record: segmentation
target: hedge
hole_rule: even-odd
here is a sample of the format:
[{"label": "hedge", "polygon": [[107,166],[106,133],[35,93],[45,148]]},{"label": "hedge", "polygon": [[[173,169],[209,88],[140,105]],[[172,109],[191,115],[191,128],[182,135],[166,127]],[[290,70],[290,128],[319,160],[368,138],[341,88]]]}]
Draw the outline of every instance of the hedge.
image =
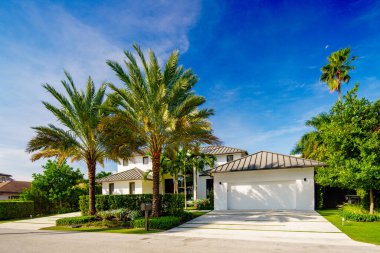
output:
[{"label": "hedge", "polygon": [[76,224],[84,224],[89,222],[96,221],[96,217],[94,216],[80,216],[76,217],[69,217],[58,219],[56,221],[56,226],[66,226]]},{"label": "hedge", "polygon": [[362,222],[367,222],[380,221],[380,214],[378,213],[372,214],[374,215],[369,214],[369,212],[363,208],[357,205],[356,205],[347,204],[342,206],[341,210],[341,214],[344,219],[347,220]]},{"label": "hedge", "polygon": [[[96,211],[114,210],[115,209],[126,208],[132,211],[140,211],[140,204],[146,202],[152,202],[153,194],[134,194],[132,195],[96,195]],[[178,215],[184,212],[184,204],[185,200],[183,194],[163,194],[165,195],[160,195],[161,201],[160,201],[163,214],[170,215]],[[88,195],[80,196],[79,205],[80,209],[83,215],[88,213]]]},{"label": "hedge", "polygon": [[0,220],[12,219],[17,218],[24,218],[34,214],[34,202],[32,201],[9,201],[5,200],[7,201],[0,201]]},{"label": "hedge", "polygon": [[[153,218],[149,218],[149,228],[152,229],[167,230],[177,226],[181,224],[181,218],[176,216],[162,216],[164,217]],[[135,228],[144,228],[145,226],[145,219],[141,218],[142,219],[137,219],[133,221],[132,221],[131,225]]]}]

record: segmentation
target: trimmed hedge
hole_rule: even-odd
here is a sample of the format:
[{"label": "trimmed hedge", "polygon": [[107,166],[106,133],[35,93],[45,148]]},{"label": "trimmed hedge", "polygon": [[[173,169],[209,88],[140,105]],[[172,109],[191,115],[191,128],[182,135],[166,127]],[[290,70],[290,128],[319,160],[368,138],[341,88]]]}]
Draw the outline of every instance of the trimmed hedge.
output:
[{"label": "trimmed hedge", "polygon": [[363,208],[357,205],[356,205],[347,204],[342,206],[341,210],[341,214],[344,219],[347,220],[362,222],[367,222],[380,221],[380,214],[378,213],[372,214],[374,215],[369,214],[369,212]]},{"label": "trimmed hedge", "polygon": [[96,217],[94,216],[81,216],[77,217],[69,217],[63,218],[56,220],[56,226],[67,226],[75,224],[84,224],[89,222],[96,221]]},{"label": "trimmed hedge", "polygon": [[10,201],[4,200],[6,201],[0,201],[0,220],[12,219],[17,218],[24,218],[34,214],[34,202],[32,201]]},{"label": "trimmed hedge", "polygon": [[[181,218],[176,216],[162,216],[164,217],[153,218],[149,218],[149,228],[152,229],[167,230],[177,226],[181,224]],[[137,219],[131,222],[131,225],[135,228],[144,228],[145,226],[145,219],[140,218],[142,219]]]},{"label": "trimmed hedge", "polygon": [[[96,211],[102,211],[118,209],[122,208],[126,208],[132,211],[140,211],[140,204],[146,202],[152,202],[153,194],[134,194],[132,195],[96,195]],[[184,204],[185,200],[183,194],[163,194],[165,195],[160,195],[161,199],[161,209],[163,214],[170,215],[178,215],[184,212]],[[83,215],[88,213],[88,195],[80,197],[79,204],[80,209]]]}]

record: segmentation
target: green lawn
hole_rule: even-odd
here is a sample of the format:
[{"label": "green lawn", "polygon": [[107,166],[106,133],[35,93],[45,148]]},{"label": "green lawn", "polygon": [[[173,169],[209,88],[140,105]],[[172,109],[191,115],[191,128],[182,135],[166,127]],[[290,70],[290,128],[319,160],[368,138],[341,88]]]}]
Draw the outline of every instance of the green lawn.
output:
[{"label": "green lawn", "polygon": [[351,238],[358,241],[380,245],[380,222],[363,222],[345,221],[342,227],[342,219],[340,215],[339,210],[333,209],[335,210],[318,210],[318,212],[339,229]]},{"label": "green lawn", "polygon": [[46,230],[65,231],[86,232],[100,232],[113,233],[134,234],[141,234],[154,233],[161,232],[161,230],[153,230],[145,231],[144,229],[136,228],[131,229],[123,228],[105,228],[91,227],[87,227],[73,228],[65,226],[55,226],[51,227],[43,228],[40,230]]}]

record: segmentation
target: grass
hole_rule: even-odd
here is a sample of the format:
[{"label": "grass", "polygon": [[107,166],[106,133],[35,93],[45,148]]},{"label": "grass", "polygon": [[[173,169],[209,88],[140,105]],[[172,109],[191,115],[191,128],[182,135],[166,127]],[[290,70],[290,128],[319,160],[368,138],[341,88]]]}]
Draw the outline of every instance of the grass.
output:
[{"label": "grass", "polygon": [[332,210],[318,210],[319,213],[344,233],[348,236],[354,240],[362,242],[370,243],[380,245],[380,222],[363,222],[345,221],[342,227],[342,219],[339,210],[334,209]]},{"label": "grass", "polygon": [[161,232],[161,230],[153,230],[145,231],[144,229],[136,228],[108,228],[90,227],[86,227],[74,228],[66,226],[54,226],[52,227],[43,228],[40,230],[46,230],[63,231],[84,232],[101,232],[112,233],[133,234],[145,234]]}]

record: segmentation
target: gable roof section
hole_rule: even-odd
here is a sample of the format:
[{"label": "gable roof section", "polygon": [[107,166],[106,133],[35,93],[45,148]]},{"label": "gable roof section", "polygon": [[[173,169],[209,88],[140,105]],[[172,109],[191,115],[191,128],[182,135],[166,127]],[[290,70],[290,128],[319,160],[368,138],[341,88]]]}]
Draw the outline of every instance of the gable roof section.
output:
[{"label": "gable roof section", "polygon": [[207,146],[205,147],[200,147],[200,152],[205,153],[203,154],[217,155],[226,154],[243,153],[248,156],[248,152],[244,150],[236,148],[229,147],[223,146]]},{"label": "gable roof section", "polygon": [[[145,178],[144,179],[145,172],[137,168],[133,168],[122,172],[116,173],[106,177],[96,180],[96,182],[104,182],[123,181],[140,180],[144,180]],[[149,174],[146,179],[148,180],[152,180],[152,176]]]},{"label": "gable roof section", "polygon": [[29,188],[31,184],[30,182],[22,181],[9,181],[5,182],[1,182],[0,185],[0,194],[9,193],[17,194],[21,193],[24,188]]},{"label": "gable roof section", "polygon": [[291,168],[313,167],[324,166],[325,163],[313,160],[307,159],[286,155],[265,151],[261,151],[256,153],[243,157],[216,167],[207,172],[210,173],[214,173],[231,172],[240,171],[261,170]]}]

